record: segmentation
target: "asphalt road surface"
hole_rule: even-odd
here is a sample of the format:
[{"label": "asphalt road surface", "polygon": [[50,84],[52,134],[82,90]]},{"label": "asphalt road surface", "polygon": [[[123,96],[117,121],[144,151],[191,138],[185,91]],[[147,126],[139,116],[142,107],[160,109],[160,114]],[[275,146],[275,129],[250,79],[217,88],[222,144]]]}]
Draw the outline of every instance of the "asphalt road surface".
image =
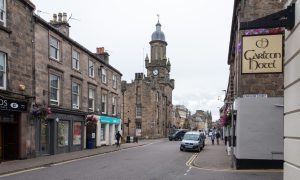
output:
[{"label": "asphalt road surface", "polygon": [[[165,141],[129,149],[126,149],[114,152],[62,163],[27,171],[26,172],[11,174],[0,178],[2,180],[283,180],[282,173],[273,172],[263,173],[253,171],[249,172],[223,171],[202,170],[189,165],[196,152],[181,152],[179,149],[180,142],[173,142]],[[206,154],[200,152],[199,157]]]}]

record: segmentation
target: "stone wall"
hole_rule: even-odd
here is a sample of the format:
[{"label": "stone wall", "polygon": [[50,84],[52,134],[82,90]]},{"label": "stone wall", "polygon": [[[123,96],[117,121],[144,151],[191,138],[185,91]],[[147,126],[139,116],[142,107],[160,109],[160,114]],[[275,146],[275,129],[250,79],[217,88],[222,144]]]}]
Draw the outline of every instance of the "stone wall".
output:
[{"label": "stone wall", "polygon": [[[101,107],[101,93],[107,94],[107,115],[112,115],[112,97],[117,96],[117,116],[121,116],[121,105],[122,101],[121,86],[121,74],[113,68],[98,59],[95,55],[76,43],[72,40],[49,27],[43,20],[37,19],[35,27],[35,37],[36,41],[35,45],[36,83],[36,102],[43,104],[49,104],[49,74],[52,73],[57,74],[61,76],[61,84],[62,86],[60,99],[61,105],[60,103],[59,108],[72,109],[71,96],[71,85],[73,81],[81,85],[80,94],[80,104],[79,111],[89,112],[88,107],[88,88],[90,87],[95,89],[95,113],[100,115]],[[51,36],[59,40],[60,44],[60,60],[57,61],[49,57],[49,39]],[[73,69],[72,66],[72,50],[76,50],[80,55],[80,61],[79,70]],[[89,77],[88,72],[88,61],[90,58],[94,63],[94,77]],[[101,78],[101,68],[105,68],[107,73],[107,83],[102,83]],[[117,89],[113,88],[112,79],[113,74],[117,76]]]},{"label": "stone wall", "polygon": [[[266,94],[270,97],[278,97],[283,96],[283,73],[269,74],[241,74],[241,54],[238,49],[236,49],[235,67],[234,71],[235,77],[234,84],[235,82],[235,96],[241,97],[244,94]],[[270,14],[279,11],[283,9],[285,4],[286,0],[279,1],[269,0],[265,1],[255,0],[251,0],[247,1],[241,1],[240,3],[238,15],[239,21],[242,22],[253,20]],[[238,31],[238,39],[235,43],[238,48],[238,43],[241,43],[241,35],[244,31]]]}]

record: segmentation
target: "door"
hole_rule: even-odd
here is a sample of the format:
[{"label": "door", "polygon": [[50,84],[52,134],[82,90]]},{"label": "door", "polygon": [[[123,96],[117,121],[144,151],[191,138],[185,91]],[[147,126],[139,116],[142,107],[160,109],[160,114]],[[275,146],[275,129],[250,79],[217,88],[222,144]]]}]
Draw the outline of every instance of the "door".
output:
[{"label": "door", "polygon": [[14,160],[18,158],[18,149],[19,151],[18,144],[18,124],[10,123],[4,123],[3,125],[2,123],[3,147],[3,159],[6,160]]},{"label": "door", "polygon": [[3,159],[3,142],[2,137],[3,139],[2,130],[2,123],[0,123],[0,163]]},{"label": "door", "polygon": [[50,124],[48,120],[41,120],[40,123],[40,150],[41,154],[45,155],[50,154]]}]

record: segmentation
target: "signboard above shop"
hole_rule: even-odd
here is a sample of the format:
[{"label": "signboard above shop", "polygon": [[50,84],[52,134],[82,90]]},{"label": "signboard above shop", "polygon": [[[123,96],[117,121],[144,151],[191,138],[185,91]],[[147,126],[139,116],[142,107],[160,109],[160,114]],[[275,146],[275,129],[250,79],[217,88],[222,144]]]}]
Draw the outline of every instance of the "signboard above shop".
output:
[{"label": "signboard above shop", "polygon": [[27,109],[27,102],[19,101],[14,100],[5,98],[4,97],[0,97],[0,110],[18,111],[26,111]]},{"label": "signboard above shop", "polygon": [[121,119],[112,117],[104,116],[100,116],[100,122],[104,124],[120,124],[120,120]]},{"label": "signboard above shop", "polygon": [[272,35],[263,35],[243,36],[242,39],[242,74],[246,74],[267,73],[283,73],[283,34],[274,34]]}]

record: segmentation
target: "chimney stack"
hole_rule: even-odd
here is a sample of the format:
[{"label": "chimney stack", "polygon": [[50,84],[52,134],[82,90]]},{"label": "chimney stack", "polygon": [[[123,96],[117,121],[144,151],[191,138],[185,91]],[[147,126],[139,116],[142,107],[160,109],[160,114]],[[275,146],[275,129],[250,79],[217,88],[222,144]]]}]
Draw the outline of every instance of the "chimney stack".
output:
[{"label": "chimney stack", "polygon": [[53,20],[50,21],[50,24],[55,27],[58,31],[62,33],[68,37],[69,37],[69,29],[70,27],[67,21],[67,13],[60,13],[62,12],[58,13],[58,16],[57,14],[53,14]]},{"label": "chimney stack", "polygon": [[109,54],[106,52],[105,51],[104,47],[97,47],[96,50],[96,56],[100,58],[102,60],[107,64],[109,64]]}]

